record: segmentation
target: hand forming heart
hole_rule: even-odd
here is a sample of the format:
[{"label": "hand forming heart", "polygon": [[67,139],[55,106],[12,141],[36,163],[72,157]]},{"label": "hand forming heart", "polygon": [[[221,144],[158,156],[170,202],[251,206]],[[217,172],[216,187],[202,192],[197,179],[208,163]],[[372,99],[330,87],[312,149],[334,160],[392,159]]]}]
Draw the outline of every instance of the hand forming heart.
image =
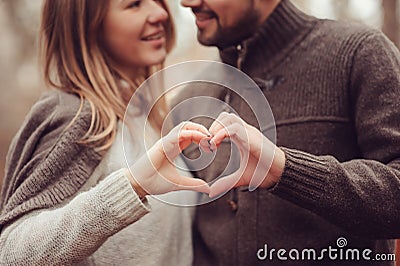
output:
[{"label": "hand forming heart", "polygon": [[[249,190],[252,191],[259,187],[267,188],[271,187],[278,182],[283,171],[285,160],[285,156],[282,150],[277,147],[258,130],[245,122],[238,116],[224,112],[220,114],[208,130],[202,125],[190,122],[184,122],[177,126],[166,136],[161,139],[141,158],[129,169],[131,181],[134,186],[144,189],[143,194],[161,194],[177,190],[192,190],[207,193],[212,197],[228,191],[234,187],[243,186],[249,186]],[[239,149],[241,157],[239,169],[235,172],[219,179],[210,187],[203,180],[182,176],[178,172],[173,162],[176,157],[191,143],[196,143],[205,151],[209,150],[214,151],[225,138],[229,138],[236,144]]]},{"label": "hand forming heart", "polygon": [[190,122],[182,122],[170,131],[167,136],[163,137],[158,141],[133,165],[129,167],[128,176],[133,186],[140,196],[144,196],[148,194],[156,195],[179,190],[191,190],[205,193],[209,193],[210,188],[206,182],[200,179],[188,177],[180,175],[174,163],[174,159],[180,154],[182,150],[192,143],[199,144],[201,140],[206,138],[210,139],[209,131],[202,125]]},{"label": "hand forming heart", "polygon": [[243,121],[241,118],[233,114],[222,112],[211,126],[209,130],[213,136],[210,141],[210,149],[213,150],[219,146],[223,139],[230,138],[237,146],[240,152],[241,157],[239,169],[235,172],[218,180],[211,186],[209,196],[213,197],[229,190],[235,187],[244,186],[248,186],[250,191],[252,191],[259,187],[265,188],[269,188],[275,185],[279,180],[284,168],[285,162],[285,157],[284,152],[264,136],[259,130]]}]

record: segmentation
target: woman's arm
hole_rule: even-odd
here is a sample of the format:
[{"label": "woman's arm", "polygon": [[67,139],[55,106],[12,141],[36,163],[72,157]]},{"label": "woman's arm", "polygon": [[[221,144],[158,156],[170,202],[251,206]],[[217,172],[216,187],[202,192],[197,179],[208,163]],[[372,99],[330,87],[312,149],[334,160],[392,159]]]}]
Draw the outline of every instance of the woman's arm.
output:
[{"label": "woman's arm", "polygon": [[0,264],[38,265],[59,264],[69,264],[78,262],[89,256],[99,248],[109,237],[128,225],[133,223],[149,212],[149,205],[142,203],[132,188],[131,184],[126,176],[126,170],[122,169],[111,174],[91,190],[79,194],[68,203],[62,207],[47,210],[31,212],[4,228],[0,236]]}]

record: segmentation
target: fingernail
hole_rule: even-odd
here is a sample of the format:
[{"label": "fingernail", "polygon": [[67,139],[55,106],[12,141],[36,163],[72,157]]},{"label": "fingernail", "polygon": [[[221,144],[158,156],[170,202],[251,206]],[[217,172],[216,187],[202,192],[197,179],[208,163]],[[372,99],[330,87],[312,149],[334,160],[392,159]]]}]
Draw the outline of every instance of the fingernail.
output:
[{"label": "fingernail", "polygon": [[211,138],[209,141],[208,139],[209,148],[211,152],[214,152],[216,149],[214,142],[211,142]]},{"label": "fingernail", "polygon": [[202,139],[199,144],[199,145],[202,149],[203,150],[206,152],[209,152],[209,145],[207,140],[206,139]]},{"label": "fingernail", "polygon": [[257,189],[257,186],[249,186],[248,189],[251,193],[252,192]]},{"label": "fingernail", "polygon": [[215,151],[217,148],[216,144],[214,143],[216,142],[213,142],[209,141],[210,146],[210,150],[211,150]]}]

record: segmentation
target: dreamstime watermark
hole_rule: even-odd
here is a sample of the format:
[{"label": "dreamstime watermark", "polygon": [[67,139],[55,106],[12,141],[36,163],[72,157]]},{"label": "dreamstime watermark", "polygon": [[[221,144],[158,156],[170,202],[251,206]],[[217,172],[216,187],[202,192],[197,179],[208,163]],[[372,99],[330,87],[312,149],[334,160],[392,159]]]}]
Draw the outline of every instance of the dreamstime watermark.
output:
[{"label": "dreamstime watermark", "polygon": [[346,248],[347,244],[347,238],[341,237],[336,240],[336,246],[329,246],[320,250],[318,250],[311,248],[306,248],[301,250],[293,248],[289,250],[281,248],[282,249],[275,249],[273,248],[269,249],[267,244],[263,244],[265,246],[257,251],[257,258],[264,261],[266,260],[271,261],[275,260],[282,261],[320,261],[324,260],[339,261],[395,261],[395,254],[374,254],[371,249],[367,249]]}]

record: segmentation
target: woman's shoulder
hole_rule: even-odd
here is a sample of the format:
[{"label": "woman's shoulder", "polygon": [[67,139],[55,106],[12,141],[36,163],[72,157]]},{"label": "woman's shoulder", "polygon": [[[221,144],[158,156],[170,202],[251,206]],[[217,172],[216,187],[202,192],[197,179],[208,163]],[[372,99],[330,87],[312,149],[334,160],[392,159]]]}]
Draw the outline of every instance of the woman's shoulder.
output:
[{"label": "woman's shoulder", "polygon": [[[40,153],[52,147],[62,136],[66,134],[65,130],[68,128],[69,134],[73,135],[77,138],[82,137],[87,130],[90,124],[91,118],[90,108],[86,102],[83,102],[83,106],[81,109],[81,100],[78,96],[64,92],[55,90],[44,92],[32,107],[14,138],[10,147],[10,151],[26,146],[27,142],[36,144],[30,148],[35,148],[35,154]],[[74,120],[74,126],[68,127]],[[79,116],[77,115],[80,110]]]},{"label": "woman's shoulder", "polygon": [[74,121],[74,124],[81,125],[86,130],[92,118],[90,104],[85,100],[82,101],[78,95],[57,90],[50,90],[43,93],[37,101],[32,107],[25,119],[23,126],[33,127],[32,129],[39,127],[47,127],[51,130],[57,128],[64,128],[72,122],[70,121]]},{"label": "woman's shoulder", "polygon": [[62,156],[67,156],[74,157],[70,155],[80,151],[85,152],[85,147],[79,144],[79,140],[83,137],[90,125],[91,117],[87,102],[83,102],[83,106],[81,109],[81,100],[79,96],[59,91],[45,91],[32,107],[18,131],[11,142],[7,156],[6,169],[6,175],[12,175],[21,171],[20,167],[29,166],[30,170],[35,168],[32,166],[45,160],[53,160],[66,159]]},{"label": "woman's shoulder", "polygon": [[40,117],[40,116],[44,116],[48,118],[49,116],[53,116],[53,120],[55,118],[63,120],[71,120],[78,112],[81,107],[81,99],[76,95],[58,90],[50,90],[43,93],[38,100],[33,106],[30,113]]},{"label": "woman's shoulder", "polygon": [[[86,110],[90,110],[86,101],[82,102],[82,108],[80,97],[60,91],[49,91],[42,94],[38,101],[34,104],[21,127],[15,136],[10,146],[7,156],[2,195],[0,199],[0,209],[7,205],[6,209],[13,210],[7,217],[0,219],[0,227],[11,220],[32,210],[49,207],[47,199],[51,199],[53,205],[74,194],[88,178],[101,159],[100,155],[92,148],[82,145],[79,141],[84,135],[90,125],[91,117]],[[58,193],[64,189],[62,196]],[[24,193],[29,192],[29,197]],[[77,113],[82,109],[84,112]]]}]

